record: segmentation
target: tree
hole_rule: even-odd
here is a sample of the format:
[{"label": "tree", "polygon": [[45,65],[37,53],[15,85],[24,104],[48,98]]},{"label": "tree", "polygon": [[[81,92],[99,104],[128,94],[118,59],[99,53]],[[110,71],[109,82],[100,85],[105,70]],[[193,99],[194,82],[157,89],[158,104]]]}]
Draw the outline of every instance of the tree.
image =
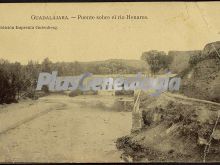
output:
[{"label": "tree", "polygon": [[45,72],[52,72],[52,64],[53,64],[49,59],[48,57],[44,59],[41,65],[42,65],[42,71]]},{"label": "tree", "polygon": [[10,89],[10,85],[9,78],[7,72],[0,68],[0,81],[1,79],[0,84],[0,104],[3,103],[7,102],[8,100],[9,91],[8,90]]},{"label": "tree", "polygon": [[77,61],[76,60],[73,64],[74,71],[74,75],[80,75],[78,74],[82,73],[82,69],[81,64]]},{"label": "tree", "polygon": [[11,84],[11,88],[14,88],[16,91],[15,95],[19,96],[18,97],[18,99],[19,99],[21,88],[22,90],[22,86],[24,83],[22,73],[22,67],[20,63],[19,62],[15,62],[15,63],[10,65],[10,68],[7,68],[10,70]]},{"label": "tree", "polygon": [[173,56],[170,56],[166,55],[166,53],[162,51],[153,50],[146,52],[142,53],[141,59],[148,63],[150,67],[150,69],[153,74],[157,73],[160,69],[167,69],[169,68],[169,64],[171,63],[173,58],[171,57]]},{"label": "tree", "polygon": [[0,60],[0,103],[7,103],[14,102],[16,98],[16,83],[18,79],[19,75],[18,73],[20,70],[20,68],[16,68],[16,66],[20,66],[21,65],[17,63],[13,64],[9,63],[9,61],[1,59]]}]

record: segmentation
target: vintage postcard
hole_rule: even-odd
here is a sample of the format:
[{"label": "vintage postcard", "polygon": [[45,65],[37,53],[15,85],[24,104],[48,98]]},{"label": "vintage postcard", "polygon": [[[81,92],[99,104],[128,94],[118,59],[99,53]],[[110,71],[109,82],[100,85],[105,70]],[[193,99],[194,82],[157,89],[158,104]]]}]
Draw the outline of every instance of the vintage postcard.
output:
[{"label": "vintage postcard", "polygon": [[220,162],[220,29],[220,2],[108,2],[90,3],[0,3],[0,163],[46,163],[79,162],[83,163],[102,162]]}]

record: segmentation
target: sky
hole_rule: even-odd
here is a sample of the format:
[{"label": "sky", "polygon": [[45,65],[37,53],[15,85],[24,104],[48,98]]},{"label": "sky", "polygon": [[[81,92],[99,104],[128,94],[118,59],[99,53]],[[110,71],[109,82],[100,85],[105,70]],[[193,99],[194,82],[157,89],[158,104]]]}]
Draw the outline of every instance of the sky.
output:
[{"label": "sky", "polygon": [[[0,58],[6,59],[13,62],[16,61],[26,64],[29,60],[40,61],[47,57],[54,62],[59,61],[71,62],[74,61],[97,61],[109,59],[140,59],[142,52],[152,50],[158,50],[167,52],[170,50],[200,50],[204,48],[205,44],[220,40],[220,2],[160,2],[112,3],[92,3],[38,4],[0,4],[0,26],[57,26],[58,30],[10,30],[0,29]],[[103,15],[108,16],[117,15],[140,15],[147,16],[149,19],[141,20],[83,20],[71,19],[67,21],[63,20],[32,20],[31,15],[42,16],[65,15],[69,17],[78,15],[89,16],[98,16]]]}]

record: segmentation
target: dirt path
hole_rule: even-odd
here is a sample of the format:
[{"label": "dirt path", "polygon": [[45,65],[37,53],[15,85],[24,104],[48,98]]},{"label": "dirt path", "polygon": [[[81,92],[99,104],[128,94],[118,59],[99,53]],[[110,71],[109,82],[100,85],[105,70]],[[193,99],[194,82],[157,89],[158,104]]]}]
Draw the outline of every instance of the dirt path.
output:
[{"label": "dirt path", "polygon": [[[103,109],[103,105],[110,106],[113,104],[113,100],[108,98],[96,96],[82,96],[77,98],[72,98],[65,96],[59,95],[57,96],[50,96],[42,98],[34,102],[30,101],[12,105],[2,109],[0,113],[0,120],[1,124],[0,131],[0,161],[3,162],[117,162],[121,161],[119,152],[115,146],[115,140],[119,137],[129,134],[131,127],[131,112],[119,112]],[[101,106],[96,106],[97,100],[104,104]]]},{"label": "dirt path", "polygon": [[168,93],[165,93],[165,95],[172,98],[177,100],[181,100],[181,101],[183,100],[188,102],[204,104],[209,105],[207,104],[214,106],[220,107],[220,103],[209,101],[200,99],[192,98],[182,95],[178,94],[174,94],[170,93],[166,92]]}]

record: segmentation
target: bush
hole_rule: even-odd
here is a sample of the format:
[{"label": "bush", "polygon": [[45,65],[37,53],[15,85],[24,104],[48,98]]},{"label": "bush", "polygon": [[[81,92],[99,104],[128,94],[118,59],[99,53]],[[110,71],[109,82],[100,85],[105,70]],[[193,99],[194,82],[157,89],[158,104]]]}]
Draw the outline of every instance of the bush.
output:
[{"label": "bush", "polygon": [[77,89],[78,90],[71,91],[69,94],[70,97],[74,97],[80,95],[84,94],[83,93],[81,90]]},{"label": "bush", "polygon": [[203,60],[202,56],[200,55],[202,54],[198,54],[190,56],[189,62],[190,66],[194,66],[199,62]]},{"label": "bush", "polygon": [[50,93],[49,92],[49,90],[48,86],[44,85],[42,87],[42,91],[46,94]]},{"label": "bush", "polygon": [[128,90],[122,90],[118,91],[115,91],[115,94],[116,96],[121,95],[129,95],[133,96],[134,95],[134,91],[130,90],[126,91]]},{"label": "bush", "polygon": [[5,103],[17,102],[16,101],[16,88],[15,88],[13,83],[12,82],[8,73],[2,69],[0,69],[0,104]]}]

